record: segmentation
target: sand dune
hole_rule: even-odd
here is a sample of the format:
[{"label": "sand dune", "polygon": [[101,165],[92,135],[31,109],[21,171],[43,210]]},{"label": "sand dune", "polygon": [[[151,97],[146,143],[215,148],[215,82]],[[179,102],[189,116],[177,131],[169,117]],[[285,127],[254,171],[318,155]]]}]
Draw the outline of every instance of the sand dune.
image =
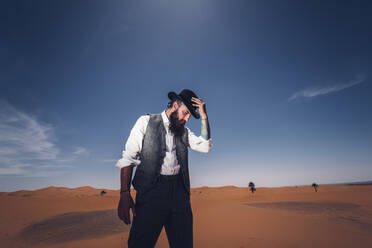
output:
[{"label": "sand dune", "polygon": [[[253,195],[247,188],[228,186],[224,187],[210,187],[192,188],[191,197],[194,219],[194,247],[359,247],[372,247],[372,186],[320,186],[317,193],[310,187],[259,188]],[[117,218],[116,209],[120,194],[117,190],[96,189],[90,186],[75,188],[51,187],[31,191],[25,190],[13,192],[0,192],[0,247],[95,247],[126,247],[129,228]],[[163,229],[156,247],[168,247],[166,236]],[[106,194],[101,197],[100,193],[105,190]]]}]

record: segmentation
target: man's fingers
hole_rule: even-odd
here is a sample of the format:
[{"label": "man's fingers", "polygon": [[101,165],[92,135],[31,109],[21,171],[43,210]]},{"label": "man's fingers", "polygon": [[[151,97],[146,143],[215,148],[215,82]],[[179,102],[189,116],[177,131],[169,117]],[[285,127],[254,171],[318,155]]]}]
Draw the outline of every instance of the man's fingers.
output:
[{"label": "man's fingers", "polygon": [[130,220],[129,216],[121,216],[120,218],[124,223],[128,225],[129,223],[130,225]]},{"label": "man's fingers", "polygon": [[127,214],[126,212],[124,219],[124,223],[127,224],[127,225],[131,223],[130,221],[129,210]]},{"label": "man's fingers", "polygon": [[195,102],[201,103],[204,101],[202,99],[193,97],[190,99]]},{"label": "man's fingers", "polygon": [[125,224],[129,224],[127,222],[127,218],[122,212],[121,214],[120,212],[119,217]]},{"label": "man's fingers", "polygon": [[118,216],[122,221],[124,217],[120,208],[118,208],[117,211]]},{"label": "man's fingers", "polygon": [[119,214],[119,216],[118,214],[119,219],[124,220],[124,216],[123,216]]},{"label": "man's fingers", "polygon": [[192,103],[192,105],[201,106],[205,105],[205,103],[201,101],[198,102],[194,101],[196,103]]},{"label": "man's fingers", "polygon": [[128,225],[129,223],[130,225],[129,209],[127,210],[129,211],[126,211],[122,209],[118,209],[118,215],[119,219],[121,219],[124,223]]}]

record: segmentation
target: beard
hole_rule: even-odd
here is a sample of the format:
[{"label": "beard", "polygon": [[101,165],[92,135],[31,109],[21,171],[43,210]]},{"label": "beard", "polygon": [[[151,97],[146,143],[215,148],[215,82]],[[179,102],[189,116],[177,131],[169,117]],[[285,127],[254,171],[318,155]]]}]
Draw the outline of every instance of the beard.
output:
[{"label": "beard", "polygon": [[181,136],[183,135],[184,131],[184,124],[186,123],[181,123],[179,119],[178,118],[178,110],[177,110],[170,114],[169,122],[170,120],[169,128],[171,133],[172,133],[176,136],[182,137]]}]

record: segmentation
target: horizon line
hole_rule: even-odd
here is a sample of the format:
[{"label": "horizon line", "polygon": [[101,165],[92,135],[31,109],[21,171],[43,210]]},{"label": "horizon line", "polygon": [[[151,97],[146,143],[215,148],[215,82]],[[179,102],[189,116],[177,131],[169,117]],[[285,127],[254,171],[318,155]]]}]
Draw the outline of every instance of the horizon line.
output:
[{"label": "horizon line", "polygon": [[[50,186],[40,188],[32,189],[22,189],[14,191],[0,191],[0,193],[13,193],[21,191],[36,191],[45,189],[50,188],[60,188],[75,189],[84,188],[86,187],[98,190],[103,190],[103,189],[116,191],[121,189],[103,188],[99,187],[95,187],[88,185],[75,187],[59,186],[50,185]],[[350,182],[334,183],[316,183],[320,186],[322,185],[325,186],[356,186],[360,185],[361,186],[365,186],[372,185],[372,180],[368,180],[364,181],[354,181]],[[230,184],[229,185],[215,186],[207,186],[205,185],[197,187],[191,187],[191,189],[206,188],[204,187],[211,188],[234,187],[239,188],[250,188],[247,186],[238,186]],[[310,186],[311,188],[311,184],[303,184],[299,185],[295,185],[273,186],[260,186],[255,188],[272,188],[293,187],[303,187]],[[132,186],[130,190],[134,189]]]}]

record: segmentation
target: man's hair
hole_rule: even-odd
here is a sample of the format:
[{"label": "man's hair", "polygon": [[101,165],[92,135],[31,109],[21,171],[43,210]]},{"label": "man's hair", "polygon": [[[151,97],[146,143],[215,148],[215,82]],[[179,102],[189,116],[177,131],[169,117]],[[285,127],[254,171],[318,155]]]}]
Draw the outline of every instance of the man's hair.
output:
[{"label": "man's hair", "polygon": [[180,105],[184,104],[183,103],[182,101],[176,98],[174,99],[170,101],[169,101],[167,105],[168,109],[172,108],[174,102],[176,102]]}]

